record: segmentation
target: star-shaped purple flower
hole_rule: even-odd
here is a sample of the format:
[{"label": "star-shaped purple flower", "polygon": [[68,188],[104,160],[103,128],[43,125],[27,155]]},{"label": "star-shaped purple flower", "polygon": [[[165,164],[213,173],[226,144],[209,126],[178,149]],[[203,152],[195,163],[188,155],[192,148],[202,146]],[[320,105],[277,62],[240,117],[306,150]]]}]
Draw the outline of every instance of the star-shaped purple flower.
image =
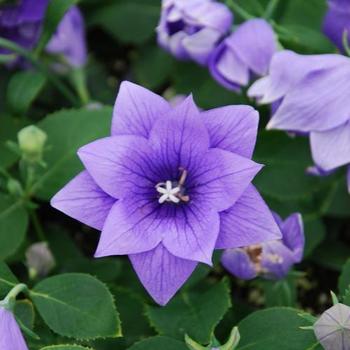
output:
[{"label": "star-shaped purple flower", "polygon": [[[275,54],[271,63],[269,75],[255,82],[247,93],[262,103],[274,103],[278,105],[267,127],[269,129],[277,129],[295,132],[310,136],[312,156],[320,174],[326,174],[343,165],[350,165],[350,108],[349,104],[350,94],[350,59],[344,56],[335,54],[315,55],[300,55],[290,51],[282,51]],[[350,187],[350,174],[347,181]]]},{"label": "star-shaped purple flower", "polygon": [[0,349],[26,350],[28,350],[26,343],[20,329],[12,312],[6,309],[0,305]]},{"label": "star-shaped purple flower", "polygon": [[252,279],[258,276],[261,276],[267,279],[280,279],[285,277],[288,273],[293,264],[300,262],[302,259],[305,240],[303,228],[303,223],[300,214],[291,214],[284,222],[277,214],[274,214],[282,233],[282,240],[276,240],[246,247],[226,250],[222,257],[222,262],[226,269],[239,278],[247,280]]},{"label": "star-shaped purple flower", "polygon": [[128,255],[143,285],[159,304],[165,304],[188,278],[199,262],[210,264],[214,248],[222,249],[239,247],[279,238],[280,232],[267,206],[251,182],[262,166],[250,160],[255,145],[258,121],[258,113],[250,106],[231,106],[200,112],[190,96],[174,108],[161,97],[135,84],[123,82],[115,104],[111,136],[93,142],[79,149],[78,154],[86,169],[63,188],[52,200],[52,206],[90,226],[102,231],[95,256]]},{"label": "star-shaped purple flower", "polygon": [[209,66],[210,72],[214,79],[220,84],[228,89],[239,92],[242,86],[247,86],[251,78],[252,73],[257,76],[262,76],[267,73],[272,56],[277,50],[277,43],[274,32],[270,24],[262,19],[253,19],[243,23],[228,37],[222,41],[212,53],[209,59]]},{"label": "star-shaped purple flower", "polygon": [[231,12],[227,6],[214,0],[163,0],[161,16],[159,24],[157,28],[158,42],[163,48],[170,52],[179,59],[191,59],[202,65],[206,64],[210,54],[224,35],[228,32],[232,24],[233,17]]}]

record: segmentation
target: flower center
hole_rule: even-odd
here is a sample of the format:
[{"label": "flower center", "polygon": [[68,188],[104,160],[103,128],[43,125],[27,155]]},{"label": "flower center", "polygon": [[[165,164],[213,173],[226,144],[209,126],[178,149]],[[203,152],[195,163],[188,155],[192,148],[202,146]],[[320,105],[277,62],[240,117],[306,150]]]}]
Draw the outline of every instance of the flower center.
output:
[{"label": "flower center", "polygon": [[182,172],[181,176],[178,182],[173,182],[169,180],[157,184],[156,187],[157,192],[160,194],[158,201],[161,204],[168,202],[176,203],[177,204],[181,202],[188,202],[190,198],[188,195],[184,195],[184,185],[187,175],[187,171],[183,169],[180,169]]}]

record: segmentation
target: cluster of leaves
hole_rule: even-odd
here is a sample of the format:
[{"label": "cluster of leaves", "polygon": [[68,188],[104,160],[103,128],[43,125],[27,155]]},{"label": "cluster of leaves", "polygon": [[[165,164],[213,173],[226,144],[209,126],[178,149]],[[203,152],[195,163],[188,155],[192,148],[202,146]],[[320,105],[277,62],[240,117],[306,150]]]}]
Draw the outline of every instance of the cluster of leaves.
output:
[{"label": "cluster of leaves", "polygon": [[[241,337],[238,349],[320,349],[313,333],[299,328],[310,325],[311,317],[301,315],[300,307],[319,312],[331,301],[323,296],[337,287],[336,281],[341,270],[338,291],[344,303],[350,305],[350,262],[346,262],[350,249],[346,242],[349,231],[350,198],[347,194],[344,173],[337,173],[326,178],[309,177],[304,170],[312,164],[307,139],[293,138],[280,132],[260,131],[254,159],[267,165],[256,181],[256,185],[271,207],[283,216],[298,211],[302,213],[305,222],[306,242],[305,260],[301,267],[302,273],[292,272],[287,279],[276,282],[254,281],[246,284],[227,276],[218,263],[210,274],[208,268],[200,266],[179,294],[165,308],[155,307],[138,281],[127,260],[122,258],[108,258],[97,260],[91,258],[98,237],[97,233],[64,217],[50,208],[48,203],[53,194],[82,169],[76,155],[77,149],[90,141],[108,135],[113,104],[119,80],[128,79],[168,96],[193,92],[198,105],[205,109],[230,104],[252,104],[245,96],[228,92],[214,82],[206,70],[191,63],[178,62],[155,45],[155,30],[160,12],[160,0],[85,0],[80,2],[88,26],[90,57],[86,72],[90,101],[99,103],[86,105],[75,95],[69,80],[55,75],[46,69],[44,61],[37,58],[65,12],[76,0],[52,0],[47,14],[41,39],[33,53],[25,53],[33,62],[34,69],[27,71],[0,70],[0,182],[0,300],[19,281],[27,284],[29,289],[16,304],[16,316],[26,333],[30,349],[81,350],[91,348],[98,350],[119,349],[142,350],[185,350],[184,334],[202,344],[209,344],[214,334],[223,343],[234,325],[238,325]],[[326,7],[325,0],[290,0],[280,2],[274,18],[282,30],[278,37],[284,47],[303,53],[321,53],[334,51],[332,45],[321,35],[320,28]],[[20,157],[8,147],[9,141],[15,142],[18,131],[27,124],[35,124],[47,134],[47,146],[44,153],[45,167],[37,168],[35,179],[28,184],[23,183]],[[25,251],[33,242],[46,239],[57,263],[51,277],[30,279],[26,266]],[[254,15],[261,16],[268,0],[236,0],[238,4]],[[264,107],[261,111],[261,129],[267,120],[269,113]],[[10,184],[16,181],[24,191],[16,191]],[[258,311],[261,306],[269,307]]]}]

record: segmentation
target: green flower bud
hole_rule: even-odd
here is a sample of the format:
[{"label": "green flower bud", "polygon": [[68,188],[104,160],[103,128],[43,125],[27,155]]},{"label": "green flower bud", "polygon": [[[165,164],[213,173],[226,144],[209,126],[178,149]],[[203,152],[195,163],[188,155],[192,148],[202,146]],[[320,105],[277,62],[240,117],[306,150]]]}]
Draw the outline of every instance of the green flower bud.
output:
[{"label": "green flower bud", "polygon": [[19,131],[18,136],[18,142],[21,153],[22,151],[22,156],[25,161],[32,163],[36,163],[41,162],[44,149],[44,146],[47,139],[47,134],[34,125],[31,125],[26,127]]}]

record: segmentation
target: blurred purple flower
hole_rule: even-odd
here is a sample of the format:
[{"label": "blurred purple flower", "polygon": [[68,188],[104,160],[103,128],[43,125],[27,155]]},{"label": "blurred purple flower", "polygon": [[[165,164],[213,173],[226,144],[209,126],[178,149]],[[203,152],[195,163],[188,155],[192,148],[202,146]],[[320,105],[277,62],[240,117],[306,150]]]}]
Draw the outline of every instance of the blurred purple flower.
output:
[{"label": "blurred purple flower", "polygon": [[317,338],[325,350],[335,350],[339,349],[344,350],[350,350],[350,307],[344,304],[338,303],[333,306],[329,309],[324,312],[319,319],[314,325],[314,331]]},{"label": "blurred purple flower", "polygon": [[85,34],[85,26],[83,17],[77,6],[74,6],[70,8],[61,21],[55,33],[46,47],[46,51],[52,54],[57,54],[62,55],[65,61],[72,67],[82,67],[86,62],[87,58],[87,54]]},{"label": "blurred purple flower", "polygon": [[302,260],[304,245],[304,236],[302,219],[300,214],[295,213],[290,216],[284,221],[275,213],[275,218],[279,226],[282,233],[282,240],[277,240],[261,243],[263,244],[249,246],[242,248],[230,249],[225,251],[222,257],[222,263],[226,269],[239,278],[247,280],[257,277],[259,275],[268,279],[280,279],[286,276],[293,264],[300,262]]},{"label": "blurred purple flower", "polygon": [[157,28],[158,42],[162,47],[179,59],[191,59],[202,65],[206,64],[210,54],[224,35],[229,31],[233,21],[232,14],[226,5],[213,0],[162,0],[162,11],[160,21]]},{"label": "blurred purple flower", "polygon": [[343,36],[345,31],[347,31],[349,40],[350,38],[350,4],[349,0],[328,0],[328,6],[329,8],[324,20],[323,29],[324,32],[327,36],[339,49],[339,50],[344,51],[343,42]]},{"label": "blurred purple flower", "polygon": [[275,35],[273,30],[269,23],[262,19],[253,19],[245,22],[235,31],[218,45],[211,55],[209,61],[209,68],[212,75],[221,85],[231,90],[239,91],[241,86],[247,86],[250,80],[252,73],[259,76],[263,76],[267,73],[270,62],[273,55],[277,49],[277,45]]},{"label": "blurred purple flower", "polygon": [[[22,47],[29,49],[34,46],[40,34],[41,24],[43,18],[49,1],[47,0],[21,0],[18,5],[0,5],[0,37],[2,37],[15,42]],[[0,54],[5,54],[10,53],[6,50],[0,48]]]},{"label": "blurred purple flower", "polygon": [[258,113],[250,106],[229,106],[200,113],[191,96],[174,108],[161,97],[135,84],[123,82],[116,101],[112,123],[112,136],[98,140],[79,149],[78,154],[86,169],[63,188],[52,200],[52,206],[83,223],[103,231],[95,256],[128,255],[143,285],[159,304],[166,304],[187,279],[199,262],[210,264],[214,248],[221,249],[239,247],[279,238],[280,231],[267,206],[251,182],[262,166],[250,160],[255,145],[258,122]]},{"label": "blurred purple flower", "polygon": [[249,96],[255,98],[261,103],[281,102],[266,128],[285,130],[309,135],[313,159],[319,171],[325,173],[350,163],[350,108],[349,104],[350,94],[350,59],[344,56],[335,54],[317,55],[300,55],[290,51],[283,51],[275,54],[271,62],[269,75],[255,82],[248,92]]},{"label": "blurred purple flower", "polygon": [[6,309],[0,305],[0,350],[28,350],[26,343],[19,327],[12,312]]}]

